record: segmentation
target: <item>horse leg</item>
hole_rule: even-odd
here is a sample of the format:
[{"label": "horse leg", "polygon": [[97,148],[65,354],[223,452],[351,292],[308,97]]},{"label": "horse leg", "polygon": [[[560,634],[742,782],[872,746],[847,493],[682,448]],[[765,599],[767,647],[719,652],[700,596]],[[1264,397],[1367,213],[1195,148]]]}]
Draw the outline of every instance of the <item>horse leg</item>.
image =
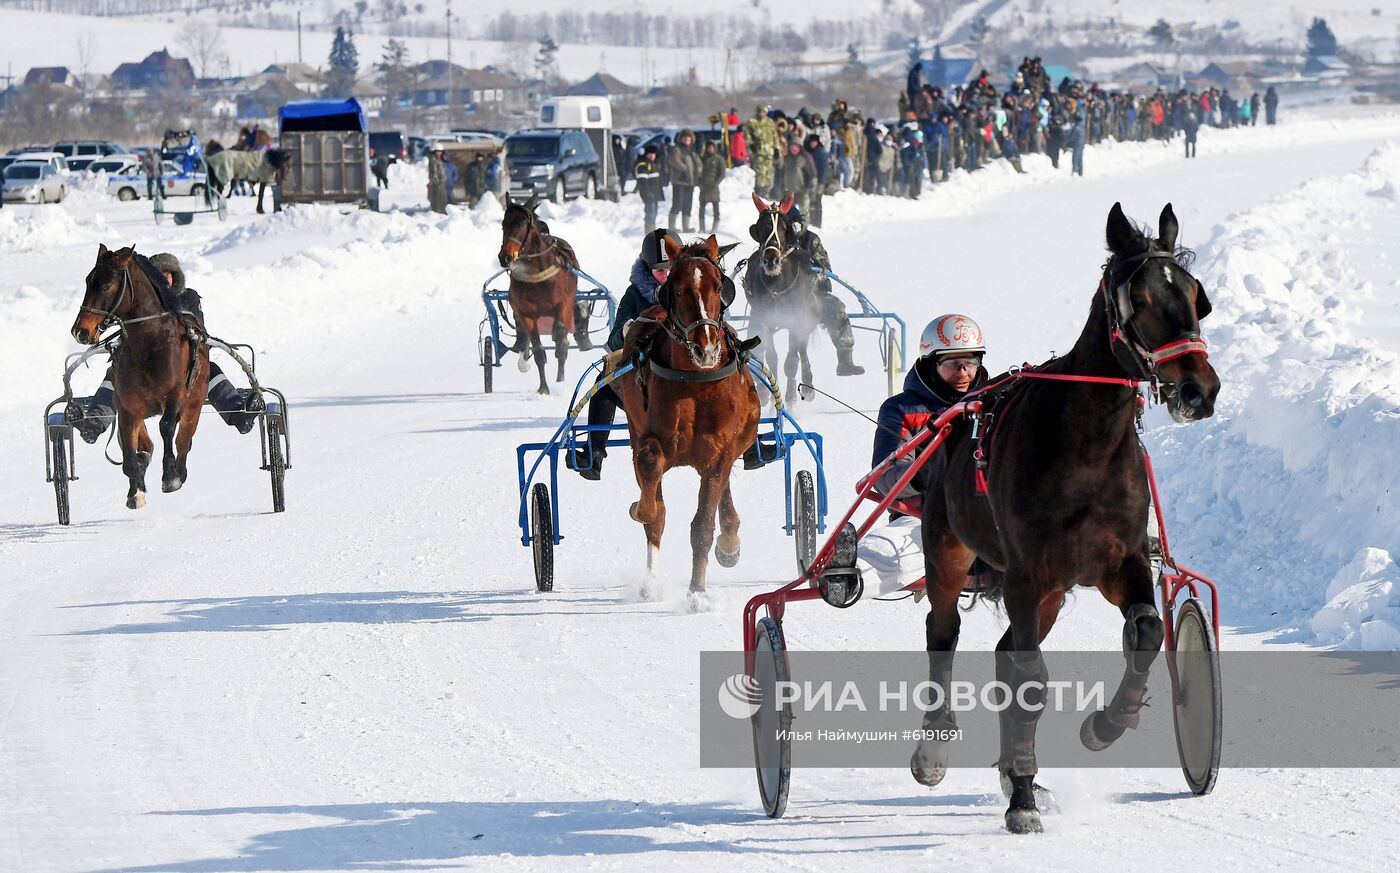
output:
[{"label": "horse leg", "polygon": [[799,344],[793,337],[793,333],[789,330],[789,345],[784,364],[784,372],[786,379],[784,398],[788,404],[796,403],[799,397],[796,385],[796,380],[799,364]]},{"label": "horse leg", "polygon": [[556,318],[552,330],[552,337],[555,343],[555,350],[557,362],[556,375],[556,382],[562,383],[564,379],[568,345],[569,331],[562,319]]},{"label": "horse leg", "polygon": [[188,479],[187,458],[192,446],[192,441],[199,423],[202,403],[192,395],[187,398],[183,407],[179,410],[178,427],[175,438],[176,459],[175,470],[179,483],[171,490],[176,490]]},{"label": "horse leg", "polygon": [[266,187],[266,183],[259,182],[258,188],[257,205],[256,210],[257,214],[264,214],[263,199],[263,195]]},{"label": "horse leg", "polygon": [[179,475],[176,454],[173,443],[179,421],[180,410],[172,401],[160,417],[159,428],[163,443],[163,462],[162,491],[168,493],[179,490],[183,483],[183,478]]},{"label": "horse leg", "polygon": [[924,714],[922,726],[924,732],[917,745],[910,764],[914,779],[925,786],[934,787],[946,776],[951,741],[957,728],[955,714],[948,705],[953,662],[962,619],[958,601],[972,557],[970,552],[944,527],[938,544],[925,548],[926,589],[929,596],[930,611],[926,619],[926,635],[930,682],[942,691],[942,705]]},{"label": "horse leg", "polygon": [[659,440],[651,436],[643,437],[634,455],[634,472],[640,488],[639,500],[631,505],[630,517],[643,524],[647,541],[647,569],[650,576],[655,577],[659,570],[659,548],[665,526],[666,512],[661,489],[661,482],[665,469],[665,456]]},{"label": "horse leg", "polygon": [[1042,622],[1048,631],[1064,595],[1059,591],[1050,602],[1047,616],[1042,617],[1043,600],[1031,574],[1013,564],[1004,572],[1004,601],[1009,627],[997,645],[996,658],[997,680],[1009,689],[1010,703],[999,712],[1001,747],[998,768],[1004,782],[1010,785],[1009,806],[1005,815],[1005,825],[1010,832],[1019,834],[1043,832],[1036,796],[1034,778],[1036,774],[1035,735],[1038,719],[1043,710],[1049,676],[1039,645]]},{"label": "horse leg", "polygon": [[528,372],[533,354],[533,348],[538,332],[537,322],[532,318],[523,318],[517,317],[517,334],[516,341],[512,349],[518,354],[517,367],[522,374]]},{"label": "horse leg", "polygon": [[[802,338],[797,348],[801,371],[802,383],[808,385],[813,385],[813,376],[809,359],[808,346],[812,334],[808,332]],[[799,388],[799,395],[803,400],[810,401],[815,397],[812,389]]]},{"label": "horse leg", "polygon": [[723,489],[720,495],[719,510],[719,521],[720,533],[715,544],[715,556],[720,565],[727,568],[736,565],[740,555],[740,547],[739,532],[740,518],[734,503],[730,481],[731,466],[725,466],[723,470]]},{"label": "horse leg", "polygon": [[145,426],[144,420],[119,407],[118,416],[118,436],[123,458],[122,467],[123,473],[128,477],[130,485],[126,504],[128,509],[139,509],[144,507],[146,490],[144,477],[154,446]]},{"label": "horse leg", "polygon": [[539,330],[535,329],[531,333],[530,340],[532,348],[532,354],[539,376],[539,386],[538,393],[546,396],[550,394],[547,383],[546,368],[547,360]]},{"label": "horse leg", "polygon": [[1119,607],[1124,617],[1123,645],[1126,662],[1125,671],[1115,695],[1106,709],[1091,714],[1082,725],[1080,734],[1082,743],[1091,751],[1103,751],[1119,738],[1126,729],[1137,727],[1147,688],[1148,673],[1161,647],[1164,636],[1164,627],[1155,604],[1151,566],[1145,554],[1130,556],[1125,563],[1121,578],[1099,585],[1106,598]]}]

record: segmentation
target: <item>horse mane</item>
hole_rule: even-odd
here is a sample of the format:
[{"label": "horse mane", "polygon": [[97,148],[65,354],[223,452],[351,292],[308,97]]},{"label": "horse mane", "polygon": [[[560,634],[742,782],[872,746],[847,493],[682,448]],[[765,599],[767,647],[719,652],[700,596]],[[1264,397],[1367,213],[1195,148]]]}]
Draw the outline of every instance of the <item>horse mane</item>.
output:
[{"label": "horse mane", "polygon": [[166,280],[162,271],[145,256],[133,251],[132,258],[146,278],[151,284],[162,304],[166,309],[173,312],[178,311],[174,301],[171,296],[172,289]]}]

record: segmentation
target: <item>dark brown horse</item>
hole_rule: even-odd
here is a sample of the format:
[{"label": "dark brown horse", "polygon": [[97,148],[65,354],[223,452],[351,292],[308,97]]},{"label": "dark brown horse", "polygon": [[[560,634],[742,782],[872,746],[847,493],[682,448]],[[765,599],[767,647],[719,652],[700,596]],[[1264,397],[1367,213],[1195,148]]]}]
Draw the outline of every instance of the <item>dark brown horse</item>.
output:
[{"label": "dark brown horse", "polygon": [[[1068,354],[983,396],[994,417],[976,440],[965,423],[948,437],[946,470],[931,477],[923,502],[923,537],[930,607],[927,626],[931,679],[947,688],[960,625],[958,599],[975,555],[996,569],[989,596],[1001,599],[1010,626],[997,645],[997,678],[1018,692],[1016,701],[1000,714],[1002,751],[998,766],[1011,794],[1005,825],[1016,834],[1042,830],[1036,796],[1035,729],[1047,674],[1039,646],[1052,627],[1068,591],[1075,586],[1094,586],[1123,613],[1127,667],[1112,702],[1085,722],[1080,737],[1090,749],[1104,749],[1138,721],[1149,670],[1163,641],[1163,624],[1156,608],[1147,534],[1149,491],[1136,426],[1139,409],[1135,380],[1148,383],[1179,423],[1210,417],[1220,384],[1199,336],[1199,321],[1211,308],[1201,284],[1188,272],[1189,256],[1175,248],[1178,226],[1170,205],[1161,212],[1156,240],[1134,227],[1116,203],[1107,217],[1107,242],[1110,255],[1081,336]],[[946,771],[948,745],[925,741],[910,762],[916,780],[937,785]],[[955,721],[947,709],[927,714],[925,726],[948,727]],[[979,493],[978,452],[983,459],[986,493]],[[1021,698],[1022,683],[1042,683],[1040,692],[1032,685]]]},{"label": "dark brown horse", "polygon": [[[674,467],[692,467],[700,476],[698,507],[691,524],[692,568],[690,586],[692,610],[702,607],[710,545],[721,566],[732,567],[740,557],[739,519],[730,488],[730,474],[736,460],[755,442],[760,411],[757,389],[740,356],[734,334],[721,322],[723,272],[718,261],[732,246],[721,248],[713,237],[681,247],[672,239],[665,240],[666,256],[672,265],[669,278],[659,292],[660,305],[649,309],[630,333],[623,353],[631,358],[638,349],[647,349],[647,358],[639,368],[639,378],[624,375],[618,384],[626,413],[640,498],[631,508],[631,516],[646,528],[648,573],[655,575],[667,515],[660,484],[665,473]],[[717,512],[720,526],[718,541],[714,538]]]},{"label": "dark brown horse", "polygon": [[121,340],[115,349],[112,371],[117,417],[117,435],[122,453],[122,469],[130,482],[126,507],[140,510],[145,504],[145,472],[154,448],[144,420],[158,414],[164,445],[162,491],[176,492],[187,480],[187,458],[207,393],[209,373],[208,345],[191,337],[185,323],[163,297],[169,291],[159,270],[130,246],[113,252],[100,245],[96,262],[86,279],[85,295],[70,333],[83,345],[95,344],[104,330],[114,324],[121,326]]},{"label": "dark brown horse", "polygon": [[518,354],[518,367],[521,373],[528,372],[531,356],[535,359],[540,378],[538,393],[549,395],[545,369],[546,358],[540,333],[542,327],[550,326],[557,360],[556,382],[563,382],[569,337],[571,332],[579,349],[585,351],[592,348],[587,325],[587,313],[576,306],[578,260],[571,246],[561,238],[550,235],[547,226],[534,214],[539,196],[533,194],[525,204],[508,202],[502,224],[503,240],[498,256],[500,265],[510,272],[509,300],[517,328],[516,340],[512,350]]},{"label": "dark brown horse", "polygon": [[817,293],[817,278],[810,253],[796,243],[796,234],[788,214],[794,203],[794,195],[789,192],[782,201],[766,202],[756,194],[751,196],[759,215],[749,234],[761,247],[747,262],[743,282],[750,304],[751,332],[763,340],[765,359],[771,372],[777,372],[776,331],[787,330],[789,343],[783,369],[786,379],[784,398],[790,405],[810,396],[800,393],[797,378],[800,366],[802,384],[810,385],[813,380],[808,348],[812,335],[821,321],[822,305]]}]

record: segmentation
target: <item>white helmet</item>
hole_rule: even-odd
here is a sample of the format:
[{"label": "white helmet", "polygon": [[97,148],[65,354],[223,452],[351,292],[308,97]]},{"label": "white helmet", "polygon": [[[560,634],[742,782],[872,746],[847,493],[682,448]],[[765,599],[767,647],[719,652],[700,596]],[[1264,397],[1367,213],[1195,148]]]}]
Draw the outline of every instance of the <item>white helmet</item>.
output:
[{"label": "white helmet", "polygon": [[925,327],[921,336],[919,351],[921,357],[931,354],[937,355],[956,352],[969,353],[985,353],[985,348],[982,330],[978,324],[969,317],[959,314],[945,314],[933,320]]}]

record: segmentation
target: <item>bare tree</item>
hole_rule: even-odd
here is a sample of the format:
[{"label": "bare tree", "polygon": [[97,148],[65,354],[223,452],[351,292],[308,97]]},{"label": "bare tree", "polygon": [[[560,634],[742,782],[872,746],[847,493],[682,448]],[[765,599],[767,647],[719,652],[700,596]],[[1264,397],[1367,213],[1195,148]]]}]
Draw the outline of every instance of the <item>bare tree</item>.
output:
[{"label": "bare tree", "polygon": [[181,26],[176,35],[177,44],[186,51],[201,78],[209,77],[211,67],[219,63],[227,54],[224,47],[222,29],[216,24],[203,20],[191,19]]},{"label": "bare tree", "polygon": [[96,35],[90,31],[85,31],[75,36],[75,47],[78,59],[78,73],[84,88],[89,87],[88,76],[96,56],[98,47],[98,41]]}]

